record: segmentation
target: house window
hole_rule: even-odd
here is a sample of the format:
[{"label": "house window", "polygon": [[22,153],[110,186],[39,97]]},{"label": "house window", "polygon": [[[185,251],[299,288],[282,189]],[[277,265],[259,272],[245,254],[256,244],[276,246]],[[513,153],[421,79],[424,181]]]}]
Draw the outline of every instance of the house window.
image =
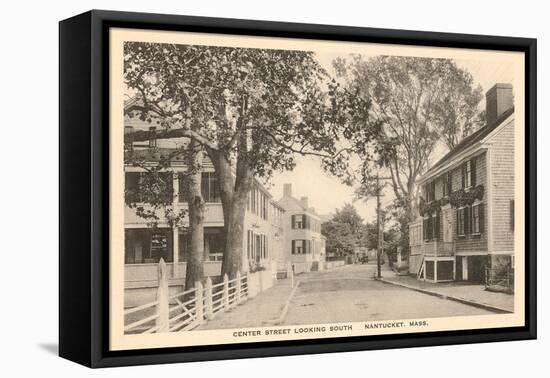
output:
[{"label": "house window", "polygon": [[468,188],[472,186],[472,166],[471,161],[467,161],[465,165],[465,188]]},{"label": "house window", "polygon": [[292,243],[292,249],[291,253],[294,255],[298,255],[305,254],[305,241],[303,240],[293,240]]},{"label": "house window", "polygon": [[125,264],[158,263],[162,257],[165,262],[173,262],[173,257],[172,234],[171,229],[158,229],[155,231],[148,229],[131,229],[125,231]]},{"label": "house window", "polygon": [[471,188],[469,187],[475,186],[476,182],[475,165],[475,159],[472,159],[463,164],[462,169],[462,187],[466,189],[467,188]]},{"label": "house window", "polygon": [[443,177],[442,179],[442,183],[443,197],[448,197],[452,192],[452,184],[451,177],[452,179],[451,172],[447,172]]},{"label": "house window", "polygon": [[249,194],[250,200],[250,211],[253,213],[257,212],[256,211],[256,187],[254,186],[250,192]]},{"label": "house window", "polygon": [[291,253],[294,255],[311,254],[312,250],[311,245],[311,240],[292,240]]},{"label": "house window", "polygon": [[[478,234],[482,232],[483,226],[483,204],[479,204],[471,207],[465,207],[457,210],[457,232],[458,236],[464,236],[470,234]],[[475,206],[478,208],[474,210]],[[473,225],[475,221],[477,224]],[[475,210],[475,216],[473,215]]]},{"label": "house window", "polygon": [[268,240],[266,235],[262,234],[256,234],[252,231],[248,230],[247,233],[247,256],[249,261],[254,261],[258,262],[262,259],[267,259],[269,255],[268,250]]},{"label": "house window", "polygon": [[481,232],[481,206],[480,204],[478,205],[472,206],[472,234],[480,234]]},{"label": "house window", "polygon": [[435,200],[435,181],[432,181],[425,186],[426,198],[427,202],[431,202],[431,201]]},{"label": "house window", "polygon": [[[220,202],[219,190],[217,177],[214,172],[202,172],[201,177],[201,195],[204,201],[214,203]],[[187,201],[186,197],[187,187],[186,179],[184,174],[179,174],[178,178],[179,196],[179,202],[182,203]]]},{"label": "house window", "polygon": [[255,257],[254,248],[254,237],[253,232],[249,230],[248,232],[247,230],[247,256],[248,260],[252,260],[253,261]]},{"label": "house window", "polygon": [[465,234],[465,212],[466,208],[459,208],[457,212],[457,232],[459,236],[464,236]]},{"label": "house window", "polygon": [[223,232],[223,228],[213,227],[204,227],[204,247],[205,251],[208,251],[208,261],[219,261],[223,259],[224,243]]},{"label": "house window", "polygon": [[125,175],[125,194],[126,202],[131,203],[142,202],[141,198],[140,185],[140,173],[136,172],[126,172]]},{"label": "house window", "polygon": [[205,202],[220,202],[219,190],[217,177],[214,172],[203,172],[201,176],[201,194]]},{"label": "house window", "polygon": [[295,229],[305,229],[306,227],[306,220],[307,222],[306,215],[304,214],[297,214],[292,216],[292,228]]},{"label": "house window", "polygon": [[440,228],[440,215],[439,211],[433,216],[432,221],[433,219],[433,239],[435,240],[439,240]]},{"label": "house window", "polygon": [[268,212],[268,207],[269,201],[268,197],[264,194],[264,198],[263,213],[263,218],[264,220],[268,220],[269,217]]},{"label": "house window", "polygon": [[255,241],[255,259],[258,263],[262,257],[263,243],[262,235],[254,235]]},{"label": "house window", "polygon": [[429,241],[435,240],[439,239],[440,223],[439,211],[433,215],[429,214],[427,218],[424,218],[423,225],[423,232],[424,240]]}]

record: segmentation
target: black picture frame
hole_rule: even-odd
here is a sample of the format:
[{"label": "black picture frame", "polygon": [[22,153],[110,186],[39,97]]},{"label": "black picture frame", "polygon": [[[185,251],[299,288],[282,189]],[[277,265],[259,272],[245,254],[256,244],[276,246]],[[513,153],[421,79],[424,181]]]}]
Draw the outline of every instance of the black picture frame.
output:
[{"label": "black picture frame", "polygon": [[[532,339],[536,338],[536,64],[536,39],[320,25],[167,15],[93,10],[60,22],[59,53],[60,176],[59,277],[59,356],[90,367],[101,367],[288,355],[489,342]],[[112,27],[314,39],[514,51],[525,52],[525,104],[526,145],[525,168],[526,220],[525,261],[525,307],[526,323],[524,327],[455,331],[306,340],[116,351],[108,351],[109,324],[108,320],[109,182],[109,150],[108,31]]]}]

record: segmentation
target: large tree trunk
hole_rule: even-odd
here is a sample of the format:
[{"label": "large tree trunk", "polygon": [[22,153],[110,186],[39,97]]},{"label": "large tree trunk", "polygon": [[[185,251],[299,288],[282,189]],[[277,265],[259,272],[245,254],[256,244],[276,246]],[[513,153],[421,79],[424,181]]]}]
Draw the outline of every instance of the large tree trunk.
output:
[{"label": "large tree trunk", "polygon": [[400,244],[402,251],[402,257],[407,257],[409,253],[410,246],[409,245],[409,223],[413,222],[418,216],[418,211],[417,199],[414,193],[414,188],[409,184],[410,192],[405,196],[406,205],[404,209],[404,216],[399,220],[400,226],[401,237]]},{"label": "large tree trunk", "polygon": [[218,180],[224,216],[224,229],[225,243],[223,260],[222,265],[222,275],[227,274],[230,279],[235,277],[236,273],[245,270],[243,265],[244,245],[244,221],[249,190],[251,189],[253,176],[243,155],[239,153],[237,160],[236,175],[233,174],[230,158],[222,153],[210,150],[209,155],[214,164]]},{"label": "large tree trunk", "polygon": [[244,250],[244,221],[249,189],[249,181],[251,181],[251,175],[248,175],[241,184],[236,186],[231,203],[231,207],[227,225],[227,233],[225,251],[222,267],[222,274],[227,274],[231,279],[240,271],[244,270],[243,262]]},{"label": "large tree trunk", "polygon": [[188,147],[187,161],[188,165],[189,173],[186,178],[186,197],[188,205],[189,229],[189,252],[187,256],[187,260],[185,286],[185,290],[192,289],[197,281],[202,281],[204,274],[203,270],[204,254],[204,227],[203,223],[204,217],[204,205],[201,193],[201,153],[196,142],[191,140]]}]

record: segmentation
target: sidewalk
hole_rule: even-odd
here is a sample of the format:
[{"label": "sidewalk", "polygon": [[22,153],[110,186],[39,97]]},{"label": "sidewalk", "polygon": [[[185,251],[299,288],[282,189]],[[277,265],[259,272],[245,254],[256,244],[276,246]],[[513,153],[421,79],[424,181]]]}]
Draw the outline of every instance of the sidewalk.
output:
[{"label": "sidewalk", "polygon": [[[267,326],[275,324],[282,314],[290,299],[293,289],[290,285],[290,280],[287,279],[283,280],[277,280],[272,288],[260,293],[254,298],[248,300],[226,312],[220,313],[212,320],[211,320],[195,329],[197,330],[203,330],[252,327]],[[297,283],[296,279],[295,288]]]},{"label": "sidewalk", "polygon": [[381,281],[415,290],[426,294],[433,295],[478,307],[501,313],[513,313],[514,309],[514,296],[509,294],[486,291],[484,285],[472,284],[461,282],[430,283],[419,280],[411,276],[398,276],[392,272],[386,272]]}]

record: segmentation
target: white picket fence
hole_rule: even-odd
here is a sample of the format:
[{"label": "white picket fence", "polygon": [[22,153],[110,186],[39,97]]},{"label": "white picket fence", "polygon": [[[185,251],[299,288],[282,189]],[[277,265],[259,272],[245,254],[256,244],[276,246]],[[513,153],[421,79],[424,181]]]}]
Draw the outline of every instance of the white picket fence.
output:
[{"label": "white picket fence", "polygon": [[162,259],[159,263],[159,283],[156,300],[124,311],[125,322],[124,333],[149,333],[185,331],[190,330],[209,320],[213,319],[217,313],[226,311],[246,300],[249,296],[248,275],[242,275],[238,272],[234,279],[230,280],[226,274],[220,283],[213,284],[211,278],[207,278],[204,285],[197,281],[194,288],[169,296],[165,263]]}]

